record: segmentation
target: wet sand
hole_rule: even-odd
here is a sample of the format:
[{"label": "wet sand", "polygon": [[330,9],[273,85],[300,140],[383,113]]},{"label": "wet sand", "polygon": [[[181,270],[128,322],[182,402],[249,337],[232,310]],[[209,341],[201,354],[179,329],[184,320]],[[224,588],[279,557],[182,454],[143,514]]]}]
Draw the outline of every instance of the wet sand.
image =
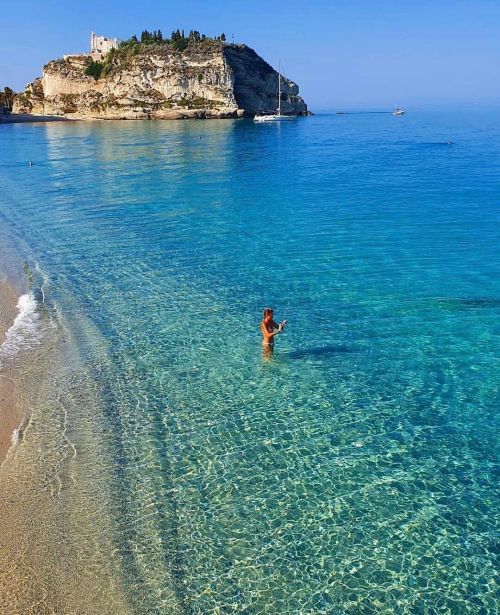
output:
[{"label": "wet sand", "polygon": [[[0,368],[0,464],[2,463],[12,443],[12,434],[22,421],[22,412],[17,394],[15,383],[8,373]],[[17,314],[17,307],[18,294],[13,287],[4,281],[0,281],[0,345],[4,342],[6,332],[13,322]]]},{"label": "wet sand", "polygon": [[[0,613],[11,615],[43,615],[68,614],[94,615],[99,613],[128,615],[131,611],[123,584],[122,554],[116,545],[119,500],[115,504],[112,488],[115,467],[106,461],[113,457],[106,450],[110,438],[103,432],[105,400],[100,397],[93,368],[80,361],[75,339],[62,327],[55,326],[41,344],[32,348],[27,356],[0,370],[0,439],[1,443],[0,494]],[[0,344],[17,315],[18,291],[0,279]],[[11,447],[13,431],[22,424],[18,446]]]}]

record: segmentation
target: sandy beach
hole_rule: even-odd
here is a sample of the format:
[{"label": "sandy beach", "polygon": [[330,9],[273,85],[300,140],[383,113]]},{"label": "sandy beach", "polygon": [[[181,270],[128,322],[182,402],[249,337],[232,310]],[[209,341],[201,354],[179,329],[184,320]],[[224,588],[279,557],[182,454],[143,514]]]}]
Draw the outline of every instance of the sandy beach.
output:
[{"label": "sandy beach", "polygon": [[[36,345],[21,360],[0,369],[0,513],[0,613],[12,615],[47,615],[57,613],[78,613],[92,615],[96,613],[130,613],[121,584],[120,555],[111,541],[117,530],[109,525],[110,511],[103,513],[111,501],[108,490],[99,495],[99,490],[111,484],[112,478],[108,467],[101,466],[98,460],[107,456],[97,452],[105,449],[98,416],[105,404],[97,398],[93,404],[91,380],[83,400],[72,379],[79,376],[72,369],[73,343],[67,336],[63,347],[56,329],[43,345]],[[4,342],[6,333],[18,314],[17,303],[19,294],[13,286],[0,281],[0,343]],[[29,419],[16,447],[12,447],[12,434],[25,420],[29,408]],[[81,419],[87,408],[91,408],[92,420]],[[70,418],[77,415],[80,420],[70,423]],[[63,372],[69,365],[68,380]],[[50,379],[47,369],[50,365]]]},{"label": "sandy beach", "polygon": [[[15,382],[6,371],[0,368],[0,463],[2,463],[12,442],[12,435],[14,431],[19,425],[22,419],[22,412],[17,398]],[[4,281],[0,281],[0,346],[5,338],[5,333],[12,324],[16,316],[17,312],[16,303],[17,305],[18,294],[13,287]]]}]

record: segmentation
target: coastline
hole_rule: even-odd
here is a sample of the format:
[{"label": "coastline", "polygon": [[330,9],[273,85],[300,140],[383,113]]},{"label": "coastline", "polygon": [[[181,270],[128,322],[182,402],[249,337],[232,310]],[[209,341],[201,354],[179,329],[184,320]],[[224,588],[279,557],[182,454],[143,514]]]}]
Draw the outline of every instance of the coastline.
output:
[{"label": "coastline", "polygon": [[[12,437],[15,431],[22,422],[23,415],[19,401],[18,391],[14,380],[0,365],[0,465],[4,461],[8,451],[12,444]],[[0,281],[0,348],[4,341],[6,333],[10,326],[12,325],[17,314],[17,307],[18,294],[12,286],[4,281]]]},{"label": "coastline", "polygon": [[82,121],[86,122],[103,121],[128,120],[184,120],[193,119],[197,120],[204,119],[208,120],[212,119],[239,119],[244,117],[243,110],[216,111],[204,109],[171,109],[150,113],[139,111],[101,115],[72,114],[73,117],[63,116],[25,114],[12,114],[8,116],[2,116],[0,119],[0,126],[3,124],[47,122],[75,122]]},{"label": "coastline", "polygon": [[[243,109],[224,111],[216,111],[204,109],[171,109],[151,113],[138,111],[132,112],[101,115],[72,114],[73,117],[63,116],[25,114],[12,114],[8,116],[2,116],[0,119],[0,126],[4,124],[27,123],[58,122],[81,122],[137,120],[212,120],[228,119],[231,120],[237,119],[250,118],[254,115],[245,113]],[[312,112],[308,111],[304,113],[297,114],[298,117],[309,117],[315,114]]]},{"label": "coastline", "polygon": [[43,122],[58,122],[71,121],[71,118],[62,117],[58,116],[44,115],[20,114],[13,113],[7,116],[2,116],[0,119],[0,125],[5,124],[20,123]]}]

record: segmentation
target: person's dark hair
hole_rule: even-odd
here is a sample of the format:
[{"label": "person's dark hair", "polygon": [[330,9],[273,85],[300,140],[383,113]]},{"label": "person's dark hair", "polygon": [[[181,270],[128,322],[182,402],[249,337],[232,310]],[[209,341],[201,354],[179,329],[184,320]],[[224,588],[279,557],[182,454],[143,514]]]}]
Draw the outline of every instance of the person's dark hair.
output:
[{"label": "person's dark hair", "polygon": [[269,315],[273,313],[273,309],[271,308],[264,308],[263,313],[263,319],[264,319]]}]

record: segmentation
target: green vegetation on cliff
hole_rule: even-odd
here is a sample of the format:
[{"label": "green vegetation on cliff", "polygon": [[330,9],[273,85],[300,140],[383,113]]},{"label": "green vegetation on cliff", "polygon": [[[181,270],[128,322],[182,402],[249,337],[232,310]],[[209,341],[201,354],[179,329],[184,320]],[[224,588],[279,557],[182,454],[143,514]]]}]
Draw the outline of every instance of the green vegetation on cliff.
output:
[{"label": "green vegetation on cliff", "polygon": [[184,30],[177,30],[173,31],[170,38],[164,38],[160,30],[155,30],[151,33],[147,30],[142,31],[140,39],[135,35],[120,43],[118,49],[113,49],[107,53],[102,62],[90,60],[84,74],[94,77],[97,81],[101,76],[105,77],[111,74],[115,68],[127,66],[134,56],[139,55],[153,46],[166,47],[173,51],[182,53],[190,49],[211,48],[216,45],[220,45],[225,42],[226,38],[224,33],[216,37],[210,37],[192,29],[186,37]]},{"label": "green vegetation on cliff", "polygon": [[95,61],[91,61],[88,65],[85,70],[85,74],[94,77],[95,80],[98,80],[100,77],[104,67],[104,64],[100,62]]}]

